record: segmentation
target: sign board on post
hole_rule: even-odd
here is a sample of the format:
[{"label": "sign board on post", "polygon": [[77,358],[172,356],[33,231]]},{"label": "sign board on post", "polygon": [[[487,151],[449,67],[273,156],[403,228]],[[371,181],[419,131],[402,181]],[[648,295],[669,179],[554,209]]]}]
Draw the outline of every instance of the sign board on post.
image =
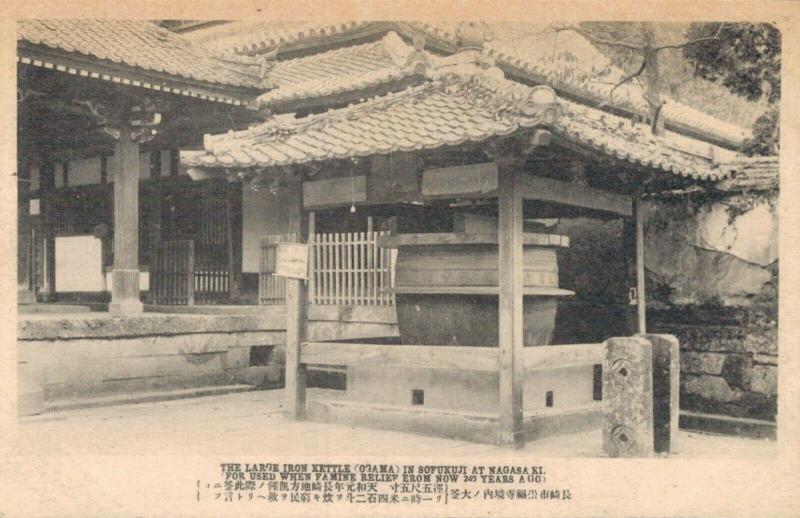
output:
[{"label": "sign board on post", "polygon": [[308,244],[284,242],[277,243],[276,256],[276,262],[274,275],[284,277],[304,280],[308,278],[309,248]]}]

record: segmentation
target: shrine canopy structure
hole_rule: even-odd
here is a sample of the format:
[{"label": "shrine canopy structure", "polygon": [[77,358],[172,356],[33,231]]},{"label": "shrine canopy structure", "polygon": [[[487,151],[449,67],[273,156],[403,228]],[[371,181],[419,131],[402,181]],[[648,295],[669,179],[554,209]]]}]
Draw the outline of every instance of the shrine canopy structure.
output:
[{"label": "shrine canopy structure", "polygon": [[[671,131],[654,136],[650,126],[615,112],[583,104],[558,93],[547,84],[529,85],[508,79],[494,59],[469,48],[446,57],[427,55],[418,47],[405,59],[417,84],[322,113],[282,114],[246,130],[204,137],[204,151],[182,151],[180,159],[200,177],[220,177],[241,181],[254,188],[267,187],[274,189],[291,182],[303,182],[300,209],[306,219],[315,222],[315,211],[340,206],[351,208],[403,204],[443,204],[451,210],[464,209],[497,219],[493,233],[499,256],[495,288],[491,290],[499,298],[497,354],[485,359],[498,373],[499,416],[497,442],[521,445],[526,435],[522,399],[526,366],[523,299],[527,292],[523,252],[526,223],[547,218],[578,215],[625,218],[635,242],[638,332],[646,333],[641,198],[644,193],[683,188],[691,184],[713,184],[733,175],[733,168],[722,162],[736,157],[733,151]],[[340,344],[304,343],[307,326],[305,284],[291,280],[287,292],[287,346],[286,375],[289,417],[306,418],[305,364],[348,362],[367,353],[353,351]],[[474,370],[477,350],[467,351],[453,345],[445,364]],[[401,361],[434,365],[416,352]],[[602,347],[593,347],[590,362],[602,362]],[[261,98],[278,104],[280,87]],[[381,350],[380,358],[392,357],[392,353]]]}]

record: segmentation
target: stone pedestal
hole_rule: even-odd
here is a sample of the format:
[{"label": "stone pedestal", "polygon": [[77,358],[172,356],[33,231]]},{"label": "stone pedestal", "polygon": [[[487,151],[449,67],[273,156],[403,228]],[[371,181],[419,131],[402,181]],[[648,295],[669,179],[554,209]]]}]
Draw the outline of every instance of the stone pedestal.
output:
[{"label": "stone pedestal", "polygon": [[143,304],[139,298],[139,270],[129,270],[115,269],[112,273],[112,300],[109,306],[109,311],[112,316],[134,316],[142,314],[143,310]]}]

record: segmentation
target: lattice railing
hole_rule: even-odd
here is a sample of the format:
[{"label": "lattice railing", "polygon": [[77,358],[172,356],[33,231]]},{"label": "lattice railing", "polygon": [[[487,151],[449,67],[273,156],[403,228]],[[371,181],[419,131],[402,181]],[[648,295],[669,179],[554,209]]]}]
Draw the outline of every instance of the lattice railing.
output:
[{"label": "lattice railing", "polygon": [[[312,235],[308,242],[311,246],[309,290],[309,303],[321,305],[370,305],[387,306],[394,305],[394,296],[392,292],[392,250],[377,247],[377,239],[389,232],[359,232],[355,233],[321,233]],[[270,236],[263,239],[259,285],[259,303],[268,305],[285,303],[285,281],[273,275],[275,264],[275,244],[282,241],[295,241],[296,234]]]},{"label": "lattice railing", "polygon": [[390,291],[392,284],[391,250],[377,247],[377,239],[388,232],[360,232],[356,233],[331,233],[314,234],[312,242],[309,300],[314,304],[327,305],[394,305],[394,295]]}]

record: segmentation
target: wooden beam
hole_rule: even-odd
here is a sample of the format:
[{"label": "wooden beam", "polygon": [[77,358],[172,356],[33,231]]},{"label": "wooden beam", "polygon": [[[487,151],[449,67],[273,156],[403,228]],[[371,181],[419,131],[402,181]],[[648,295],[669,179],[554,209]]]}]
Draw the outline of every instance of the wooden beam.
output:
[{"label": "wooden beam", "polygon": [[525,370],[530,371],[555,369],[559,368],[589,366],[603,363],[603,343],[595,344],[576,344],[540,347],[525,347],[523,353]]},{"label": "wooden beam", "polygon": [[[461,233],[456,232],[452,233],[401,234],[384,236],[378,239],[379,246],[389,247],[427,245],[440,245],[445,244],[460,245],[483,244],[498,244],[498,237],[496,233]],[[524,233],[522,238],[523,244],[528,245],[551,246],[556,247],[561,246],[565,247],[569,246],[569,237],[555,234]]]},{"label": "wooden beam", "polygon": [[631,199],[626,196],[595,188],[520,173],[520,188],[522,196],[525,200],[535,200],[556,203],[616,214],[624,216],[632,216]]},{"label": "wooden beam", "polygon": [[641,188],[638,186],[632,198],[633,210],[633,215],[635,222],[636,248],[636,271],[637,293],[638,327],[638,332],[643,334],[646,333],[646,308],[645,285],[645,264],[644,249],[643,216],[641,202]]},{"label": "wooden beam", "polygon": [[520,160],[510,157],[498,160],[498,200],[499,206],[498,233],[499,255],[499,418],[498,443],[512,445],[517,448],[524,447],[525,435],[523,424],[523,390],[524,378],[523,335],[523,204],[521,184]]},{"label": "wooden beam", "polygon": [[311,208],[332,207],[338,205],[360,204],[366,201],[366,176],[361,175],[302,182],[303,198],[303,208]]},{"label": "wooden beam", "polygon": [[422,194],[427,197],[475,194],[484,195],[496,192],[498,184],[498,174],[497,165],[492,162],[423,170],[422,185]]},{"label": "wooden beam", "polygon": [[428,346],[422,345],[388,345],[318,342],[309,342],[302,345],[300,360],[303,364],[338,365],[347,365],[365,362],[376,362],[385,365],[421,368],[484,371],[493,372],[497,371],[498,351],[495,347]]}]

